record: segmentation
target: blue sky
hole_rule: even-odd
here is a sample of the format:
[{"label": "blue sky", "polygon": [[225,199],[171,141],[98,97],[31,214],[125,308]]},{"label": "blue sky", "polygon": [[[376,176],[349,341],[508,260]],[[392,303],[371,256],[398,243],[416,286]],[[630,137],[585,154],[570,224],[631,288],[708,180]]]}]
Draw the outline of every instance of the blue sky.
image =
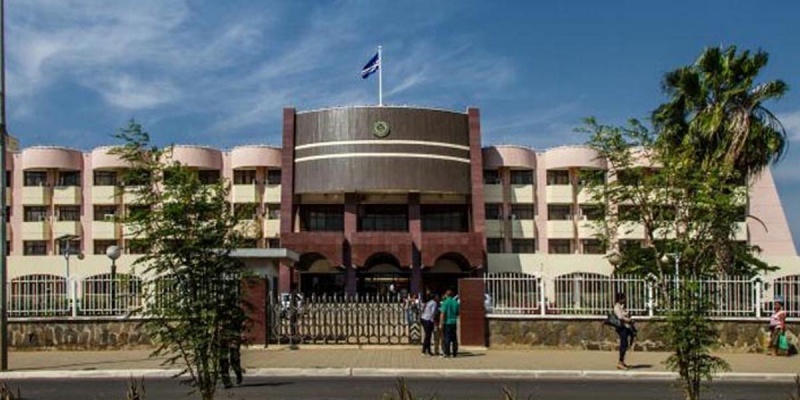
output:
[{"label": "blue sky", "polygon": [[226,147],[251,143],[279,144],[281,109],[287,105],[302,109],[377,103],[377,79],[361,80],[359,70],[380,44],[384,46],[384,103],[462,110],[471,105],[482,109],[484,143],[517,143],[542,148],[583,142],[587,138],[572,131],[584,117],[592,115],[604,122],[620,123],[631,117],[644,118],[664,99],[659,86],[664,72],[693,61],[705,46],[737,44],[740,48],[767,50],[772,57],[762,79],[785,79],[792,90],[780,101],[770,105],[786,125],[792,142],[786,159],[773,170],[797,243],[800,231],[800,159],[796,155],[800,134],[800,2],[796,1],[680,1],[656,2],[630,1],[409,1],[101,0],[6,0],[8,116],[10,132],[19,138],[23,147],[41,144],[70,146],[85,149],[111,143],[110,135],[130,118],[136,118],[162,143],[187,143]]}]

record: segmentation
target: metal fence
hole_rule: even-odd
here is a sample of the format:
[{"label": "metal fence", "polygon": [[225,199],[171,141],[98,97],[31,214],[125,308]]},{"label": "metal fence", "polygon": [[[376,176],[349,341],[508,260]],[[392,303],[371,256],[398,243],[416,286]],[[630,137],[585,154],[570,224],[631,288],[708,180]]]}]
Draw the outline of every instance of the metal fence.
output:
[{"label": "metal fence", "polygon": [[[575,273],[548,279],[533,275],[518,273],[490,273],[484,277],[487,313],[497,315],[549,315],[602,317],[610,313],[614,306],[616,293],[625,293],[627,310],[634,316],[662,316],[672,309],[671,294],[684,283],[671,277],[666,278],[631,276],[608,276],[591,273]],[[791,276],[775,279],[770,283],[763,283],[761,278],[722,276],[714,279],[698,280],[699,288],[697,295],[707,297],[713,305],[708,317],[717,318],[759,318],[770,314],[773,306],[772,297],[779,296],[783,298],[789,317],[800,317],[800,276]],[[773,296],[766,296],[768,290]]]}]

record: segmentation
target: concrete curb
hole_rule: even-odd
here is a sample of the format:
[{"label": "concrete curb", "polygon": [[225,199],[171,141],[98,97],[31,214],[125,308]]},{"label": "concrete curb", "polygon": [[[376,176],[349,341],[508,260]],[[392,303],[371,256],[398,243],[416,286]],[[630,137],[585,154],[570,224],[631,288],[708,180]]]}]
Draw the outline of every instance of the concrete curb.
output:
[{"label": "concrete curb", "polygon": [[[611,380],[633,379],[650,380],[677,380],[677,374],[669,372],[594,370],[486,370],[464,369],[404,369],[382,368],[255,368],[247,370],[246,377],[317,377],[321,378],[336,377],[385,378],[387,377],[432,378],[493,379],[566,379]],[[176,369],[133,369],[129,370],[92,370],[88,371],[68,370],[47,370],[13,371],[0,373],[0,379],[58,379],[71,378],[116,379],[133,377],[158,378],[170,378],[180,371]],[[715,376],[715,381],[742,382],[794,382],[795,374],[787,373],[722,373]]]}]

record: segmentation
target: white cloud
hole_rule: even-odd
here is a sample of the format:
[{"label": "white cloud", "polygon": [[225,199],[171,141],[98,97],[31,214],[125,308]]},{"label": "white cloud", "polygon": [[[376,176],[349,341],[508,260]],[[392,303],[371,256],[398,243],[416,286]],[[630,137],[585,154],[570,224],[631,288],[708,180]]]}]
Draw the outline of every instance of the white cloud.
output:
[{"label": "white cloud", "polygon": [[800,142],[800,110],[798,110],[793,112],[783,113],[776,115],[783,125],[787,132],[787,135],[791,143],[792,142]]}]

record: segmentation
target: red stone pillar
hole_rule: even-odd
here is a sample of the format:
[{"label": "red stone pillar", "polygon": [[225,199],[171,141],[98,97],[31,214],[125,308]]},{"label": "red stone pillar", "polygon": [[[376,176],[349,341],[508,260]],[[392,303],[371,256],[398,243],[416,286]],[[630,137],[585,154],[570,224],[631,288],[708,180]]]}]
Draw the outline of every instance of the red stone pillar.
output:
[{"label": "red stone pillar", "polygon": [[261,277],[253,277],[242,280],[242,286],[245,291],[245,299],[249,303],[249,307],[245,311],[249,320],[245,335],[247,343],[262,345],[266,345],[268,341],[268,334],[269,330],[267,313],[269,309],[268,304],[269,300],[268,281]]},{"label": "red stone pillar", "polygon": [[420,253],[422,239],[421,232],[421,220],[420,197],[420,193],[410,193],[408,196],[408,207],[409,229],[412,241],[412,264],[410,265],[411,271],[411,292],[419,294],[423,292],[423,287],[421,255]]},{"label": "red stone pillar", "polygon": [[358,203],[358,195],[355,193],[346,193],[344,197],[344,241],[342,252],[342,259],[346,269],[345,284],[345,292],[349,295],[355,295],[357,292],[357,279],[355,267],[352,261],[352,250],[350,245],[352,234],[357,233]]},{"label": "red stone pillar", "polygon": [[460,344],[467,346],[488,346],[487,326],[484,305],[484,284],[482,279],[460,279],[459,284],[460,310]]},{"label": "red stone pillar", "polygon": [[288,293],[291,291],[292,275],[292,269],[288,262],[289,261],[280,261],[279,274],[279,289],[281,293]]}]

